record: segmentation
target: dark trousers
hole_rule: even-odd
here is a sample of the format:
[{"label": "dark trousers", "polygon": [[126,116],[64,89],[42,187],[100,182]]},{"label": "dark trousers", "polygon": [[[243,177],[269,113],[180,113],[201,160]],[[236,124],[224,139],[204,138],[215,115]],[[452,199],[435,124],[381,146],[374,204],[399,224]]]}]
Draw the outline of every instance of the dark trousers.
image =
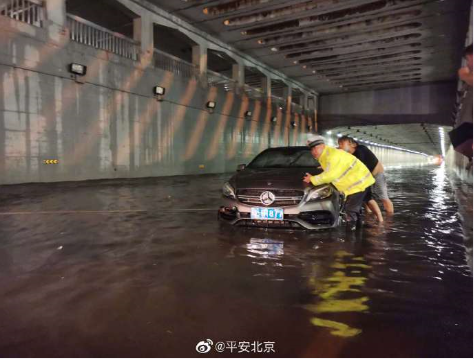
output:
[{"label": "dark trousers", "polygon": [[346,221],[349,223],[354,223],[360,218],[361,209],[364,199],[367,195],[369,189],[368,188],[363,191],[347,196],[345,204],[345,209]]}]

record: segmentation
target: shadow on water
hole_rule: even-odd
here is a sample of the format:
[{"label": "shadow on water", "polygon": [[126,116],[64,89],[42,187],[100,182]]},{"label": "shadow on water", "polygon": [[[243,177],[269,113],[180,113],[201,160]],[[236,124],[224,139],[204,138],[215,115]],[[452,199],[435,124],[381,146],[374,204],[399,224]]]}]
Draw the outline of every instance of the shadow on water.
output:
[{"label": "shadow on water", "polygon": [[[397,212],[380,225],[369,217],[363,230],[349,234],[342,230],[320,232],[238,229],[216,222],[216,212],[225,175],[40,185],[7,186],[0,192],[0,351],[7,356],[197,356],[196,345],[200,340],[275,342],[275,353],[251,353],[252,356],[312,356],[319,357],[472,356],[472,275],[466,262],[462,230],[455,201],[443,167],[395,169],[388,171],[391,195]],[[247,354],[227,351],[221,354],[211,351],[206,356],[243,356]]]}]

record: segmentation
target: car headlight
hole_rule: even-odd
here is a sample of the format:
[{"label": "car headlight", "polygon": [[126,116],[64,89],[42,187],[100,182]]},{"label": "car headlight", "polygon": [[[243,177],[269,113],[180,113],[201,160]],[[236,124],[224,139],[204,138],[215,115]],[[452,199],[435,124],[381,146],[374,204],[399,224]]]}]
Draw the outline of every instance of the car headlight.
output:
[{"label": "car headlight", "polygon": [[228,198],[235,199],[236,199],[235,191],[233,187],[231,186],[229,182],[226,182],[223,187],[222,190],[223,196]]},{"label": "car headlight", "polygon": [[306,201],[309,202],[311,201],[323,199],[331,196],[332,195],[333,191],[332,187],[328,185],[320,188],[314,189],[311,191],[309,193]]}]

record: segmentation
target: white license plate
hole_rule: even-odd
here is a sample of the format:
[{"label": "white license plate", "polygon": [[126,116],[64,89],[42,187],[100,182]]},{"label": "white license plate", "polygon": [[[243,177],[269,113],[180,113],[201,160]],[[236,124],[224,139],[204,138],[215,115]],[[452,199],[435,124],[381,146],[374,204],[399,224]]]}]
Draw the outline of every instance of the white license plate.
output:
[{"label": "white license plate", "polygon": [[283,220],[284,218],[284,210],[280,208],[273,208],[257,207],[253,207],[255,208],[251,208],[251,219],[262,220]]}]

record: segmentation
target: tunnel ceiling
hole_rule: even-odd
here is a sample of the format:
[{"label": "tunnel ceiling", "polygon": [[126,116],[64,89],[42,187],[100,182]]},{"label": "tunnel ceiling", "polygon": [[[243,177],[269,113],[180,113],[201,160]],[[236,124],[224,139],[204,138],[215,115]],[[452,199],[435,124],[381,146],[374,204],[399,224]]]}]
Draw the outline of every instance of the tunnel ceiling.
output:
[{"label": "tunnel ceiling", "polygon": [[311,1],[293,0],[240,0],[236,1],[162,0],[147,0],[152,3],[189,22],[199,28],[321,93],[333,93],[405,86],[416,83],[455,80],[469,20],[470,0],[315,0]]}]

